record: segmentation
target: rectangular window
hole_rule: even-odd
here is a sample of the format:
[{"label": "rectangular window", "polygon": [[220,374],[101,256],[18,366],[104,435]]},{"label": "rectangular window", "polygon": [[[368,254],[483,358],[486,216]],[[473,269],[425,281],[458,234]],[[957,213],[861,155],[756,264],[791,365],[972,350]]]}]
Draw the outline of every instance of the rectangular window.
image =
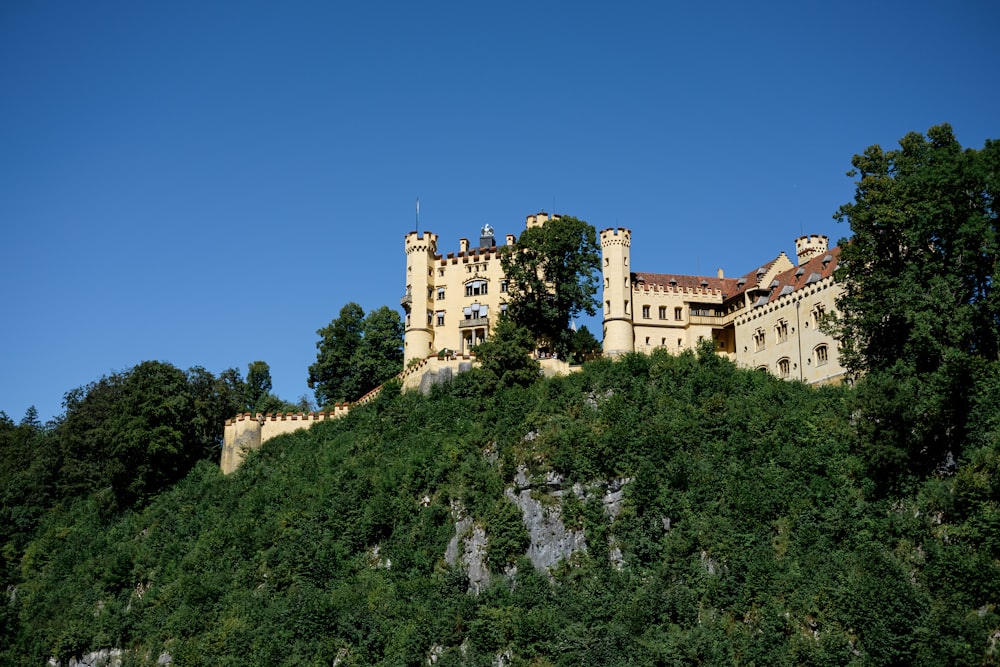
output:
[{"label": "rectangular window", "polygon": [[437,319],[437,326],[444,326],[445,322],[445,311],[437,311],[436,317]]},{"label": "rectangular window", "polygon": [[660,320],[666,319],[666,307],[661,305],[658,309],[658,315]]},{"label": "rectangular window", "polygon": [[437,292],[437,299],[440,300],[444,300],[445,298],[445,289],[441,288],[439,288]]},{"label": "rectangular window", "polygon": [[643,306],[642,307],[642,317],[646,319],[650,319],[650,306],[646,305],[645,305]]},{"label": "rectangular window", "polygon": [[508,291],[508,281],[503,279],[500,283],[500,289],[501,293],[507,293]]},{"label": "rectangular window", "polygon": [[812,310],[811,315],[812,323],[815,328],[819,328],[826,313],[825,307],[821,304],[816,304]]},{"label": "rectangular window", "polygon": [[680,307],[675,307],[674,310],[674,319],[680,322],[683,318],[683,309]]},{"label": "rectangular window", "polygon": [[788,324],[786,320],[782,319],[775,325],[776,337],[777,343],[782,343],[787,341],[788,333]]}]

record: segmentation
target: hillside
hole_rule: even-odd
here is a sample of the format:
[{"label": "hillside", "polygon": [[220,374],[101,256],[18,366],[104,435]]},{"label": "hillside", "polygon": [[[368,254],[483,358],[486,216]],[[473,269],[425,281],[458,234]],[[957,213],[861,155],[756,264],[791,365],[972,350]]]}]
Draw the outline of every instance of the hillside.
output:
[{"label": "hillside", "polygon": [[228,477],[209,459],[139,509],[108,516],[98,494],[49,510],[20,557],[19,583],[8,591],[0,663],[38,665],[100,649],[124,648],[126,664],[221,665],[682,665],[689,664],[824,665],[975,665],[1000,663],[1000,554],[998,382],[970,410],[980,425],[954,468],[887,484],[869,474],[868,447],[852,419],[853,389],[841,387],[812,388],[736,367],[712,354],[655,355],[589,363],[581,373],[488,393],[474,370],[425,395],[388,389],[377,400],[337,420],[270,441]]}]

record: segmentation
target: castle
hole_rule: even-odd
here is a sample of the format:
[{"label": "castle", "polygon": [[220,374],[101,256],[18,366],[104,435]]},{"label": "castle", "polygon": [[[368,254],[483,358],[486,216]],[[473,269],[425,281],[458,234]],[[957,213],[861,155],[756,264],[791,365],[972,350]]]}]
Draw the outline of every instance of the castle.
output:
[{"label": "castle", "polygon": [[[767,371],[779,377],[814,384],[841,382],[845,374],[835,340],[819,327],[824,315],[834,311],[840,288],[832,277],[839,258],[839,248],[828,248],[827,236],[812,235],[796,238],[796,263],[783,253],[738,278],[725,278],[721,268],[715,277],[638,272],[630,266],[631,230],[613,227],[600,232],[603,321],[603,354],[610,357],[662,349],[675,353],[698,347],[704,341],[710,341],[717,353],[744,367]],[[400,304],[404,310],[404,370],[400,377],[406,389],[423,388],[429,377],[447,377],[471,367],[474,347],[488,338],[498,316],[505,309],[508,289],[493,228],[486,224],[475,247],[462,237],[458,252],[438,253],[438,235],[413,231],[405,235],[406,287]],[[221,466],[224,474],[236,469],[247,453],[270,438],[346,414],[350,405],[339,405],[326,414],[240,415],[226,422]],[[547,359],[542,362],[546,375],[570,371],[565,360]],[[540,212],[526,217],[526,227],[540,226],[560,216]],[[517,238],[507,233],[502,244],[514,247]],[[377,393],[376,389],[357,403],[367,402]]]},{"label": "castle", "polygon": [[639,272],[630,269],[630,229],[604,229],[600,234],[602,251],[604,354],[613,357],[632,352],[649,352],[659,347],[675,352],[693,348],[710,339],[716,352],[741,366],[768,371],[777,376],[813,384],[840,382],[846,371],[840,364],[836,341],[819,327],[824,316],[834,311],[836,298],[841,290],[832,277],[839,259],[839,248],[828,248],[828,237],[819,234],[796,238],[796,264],[783,253],[738,278],[725,278],[721,268],[716,276],[696,276]]},{"label": "castle", "polygon": [[[630,267],[631,230],[620,228],[600,231],[603,290],[603,354],[612,357],[662,348],[674,352],[695,348],[704,340],[711,340],[715,350],[741,366],[766,370],[782,378],[796,379],[813,384],[839,381],[843,376],[835,340],[818,326],[826,313],[833,312],[839,289],[833,279],[840,249],[829,249],[826,235],[802,236],[796,240],[796,264],[783,253],[739,278],[725,278],[721,269],[716,277],[638,272]],[[467,238],[460,239],[458,253],[439,254],[437,234],[411,232],[405,236],[406,290],[400,302],[405,312],[404,364],[445,350],[466,354],[488,337],[496,317],[504,310],[508,284],[502,269],[493,228],[484,226],[477,246],[471,246]],[[526,228],[541,225],[557,216],[541,212],[526,217]],[[515,236],[507,233],[503,245],[514,246]]]}]

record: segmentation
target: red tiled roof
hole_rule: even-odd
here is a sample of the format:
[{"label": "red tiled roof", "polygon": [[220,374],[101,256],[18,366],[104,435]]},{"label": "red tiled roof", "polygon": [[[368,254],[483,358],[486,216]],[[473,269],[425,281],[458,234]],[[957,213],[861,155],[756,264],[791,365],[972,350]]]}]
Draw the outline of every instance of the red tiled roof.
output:
[{"label": "red tiled roof", "polygon": [[771,290],[768,302],[773,302],[781,296],[801,289],[813,283],[831,276],[835,270],[839,260],[840,248],[835,247],[825,252],[819,253],[804,263],[777,275],[770,285],[764,286]]},{"label": "red tiled roof", "polygon": [[667,289],[676,288],[682,290],[692,290],[705,289],[727,293],[735,287],[735,279],[704,276],[695,276],[676,274],[668,274],[633,272],[631,276],[632,282],[637,288],[652,289]]},{"label": "red tiled roof", "polygon": [[804,263],[779,274],[768,284],[759,284],[759,276],[763,277],[781,257],[780,254],[770,261],[748,272],[739,278],[720,278],[712,276],[699,276],[637,272],[631,274],[633,284],[646,290],[675,288],[683,290],[693,290],[702,289],[702,282],[706,283],[705,289],[720,292],[725,295],[726,302],[745,293],[749,289],[769,290],[768,302],[775,300],[781,296],[786,287],[791,287],[791,291],[798,290],[813,282],[829,277],[836,268],[840,251],[839,247],[835,247],[825,252],[818,254]]}]

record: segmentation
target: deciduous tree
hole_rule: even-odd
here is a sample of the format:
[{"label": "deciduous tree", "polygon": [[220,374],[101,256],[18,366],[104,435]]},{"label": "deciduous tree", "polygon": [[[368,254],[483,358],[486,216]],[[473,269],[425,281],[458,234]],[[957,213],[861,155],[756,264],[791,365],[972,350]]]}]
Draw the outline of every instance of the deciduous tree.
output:
[{"label": "deciduous tree", "polygon": [[878,432],[869,435],[883,449],[882,464],[895,466],[908,461],[938,464],[959,446],[967,427],[966,414],[977,368],[984,360],[996,360],[1000,351],[1000,299],[995,282],[999,262],[997,197],[1000,189],[1000,144],[988,140],[982,150],[962,149],[948,124],[930,128],[926,136],[912,132],[901,139],[899,149],[886,151],[876,145],[853,157],[850,176],[857,177],[855,200],[840,207],[835,217],[851,225],[852,239],[841,242],[841,259],[836,277],[844,289],[836,304],[839,314],[832,327],[841,344],[841,360],[852,374],[865,376],[860,394],[870,414],[864,425]]},{"label": "deciduous tree", "polygon": [[593,316],[596,312],[597,275],[600,265],[600,253],[594,226],[574,217],[566,216],[548,220],[542,225],[528,228],[521,234],[516,245],[502,247],[501,264],[509,283],[508,315],[515,323],[528,329],[541,344],[550,344],[562,357],[569,352],[572,333],[569,329],[570,319],[584,312]]},{"label": "deciduous tree", "polygon": [[399,314],[385,306],[372,310],[366,317],[361,306],[353,302],[345,305],[338,316],[327,326],[317,331],[319,335],[317,361],[309,367],[309,386],[314,389],[318,406],[328,406],[337,402],[354,401],[392,377],[402,370],[402,349],[403,329]]}]

